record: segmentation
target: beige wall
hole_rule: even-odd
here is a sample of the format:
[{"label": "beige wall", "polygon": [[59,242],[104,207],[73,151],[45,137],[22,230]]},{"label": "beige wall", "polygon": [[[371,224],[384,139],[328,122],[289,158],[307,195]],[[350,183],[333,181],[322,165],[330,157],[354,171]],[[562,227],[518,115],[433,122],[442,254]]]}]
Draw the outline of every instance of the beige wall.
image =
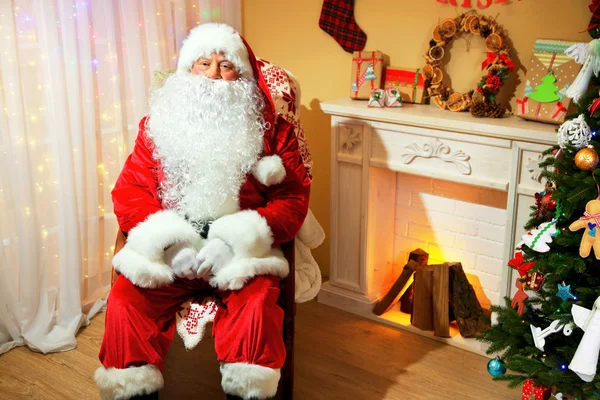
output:
[{"label": "beige wall", "polygon": [[[314,181],[310,206],[328,234],[329,230],[330,172],[330,160],[329,117],[321,112],[318,103],[349,95],[351,55],[347,53],[328,35],[317,26],[323,0],[245,0],[243,7],[243,32],[256,54],[292,71],[297,76],[302,88],[302,118],[315,166]],[[389,55],[391,65],[417,68],[423,65],[423,54],[431,37],[432,30],[439,20],[458,15],[464,9],[440,3],[436,0],[356,0],[355,15],[358,23],[368,36],[366,50],[380,50]],[[590,0],[509,0],[510,5],[493,5],[482,13],[493,16],[506,28],[514,48],[513,57],[519,72],[503,89],[505,99],[509,97],[514,106],[515,95],[521,96],[525,81],[524,76],[536,38],[590,41],[589,35],[580,32],[587,26],[590,15],[587,6]],[[467,53],[468,42],[460,38],[450,47],[448,69],[455,90],[465,91],[476,86],[479,76],[478,66],[485,57],[482,41],[474,38]],[[329,239],[314,253],[326,277],[329,272]]]}]

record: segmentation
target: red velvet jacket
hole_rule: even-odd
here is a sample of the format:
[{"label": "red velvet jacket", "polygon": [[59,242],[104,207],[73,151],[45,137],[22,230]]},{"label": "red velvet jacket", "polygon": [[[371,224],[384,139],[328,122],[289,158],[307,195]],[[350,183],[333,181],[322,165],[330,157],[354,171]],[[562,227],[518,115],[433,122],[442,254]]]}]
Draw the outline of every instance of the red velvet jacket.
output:
[{"label": "red velvet jacket", "polygon": [[[298,144],[292,125],[279,116],[274,128],[265,133],[263,155],[242,186],[240,192],[239,211],[223,216],[212,223],[207,239],[220,238],[231,246],[234,252],[234,260],[211,279],[213,286],[223,289],[239,289],[253,276],[267,274],[285,277],[290,269],[277,246],[294,238],[302,225],[308,211],[310,187],[310,181],[298,149]],[[128,234],[127,245],[113,258],[113,265],[136,285],[144,287],[157,287],[173,281],[173,273],[163,260],[164,249],[176,242],[187,241],[200,248],[204,243],[188,222],[171,210],[163,209],[158,189],[159,183],[163,177],[160,164],[153,156],[153,144],[146,132],[146,117],[140,122],[138,135],[133,152],[128,158],[112,192],[115,213],[121,229]]]}]

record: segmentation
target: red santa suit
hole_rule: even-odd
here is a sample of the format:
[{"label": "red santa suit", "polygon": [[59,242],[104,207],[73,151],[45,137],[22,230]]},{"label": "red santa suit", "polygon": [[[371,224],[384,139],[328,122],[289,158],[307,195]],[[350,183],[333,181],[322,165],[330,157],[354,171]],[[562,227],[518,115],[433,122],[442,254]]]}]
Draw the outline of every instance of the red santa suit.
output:
[{"label": "red santa suit", "polygon": [[[191,31],[181,50],[178,65],[178,71],[189,71],[194,61],[207,52],[220,52],[235,65],[242,77],[255,79],[266,101],[263,113],[267,128],[264,133],[261,157],[240,187],[238,204],[225,204],[220,215],[215,215],[205,241],[181,214],[163,204],[159,188],[164,176],[148,129],[148,116],[141,121],[133,152],[128,158],[112,192],[114,208],[120,227],[127,235],[127,244],[113,259],[113,266],[122,274],[115,283],[108,298],[105,334],[100,353],[101,368],[94,375],[103,399],[124,399],[157,391],[163,386],[162,372],[164,359],[175,332],[175,316],[181,304],[193,297],[217,296],[220,303],[213,327],[217,357],[221,363],[222,385],[226,393],[246,398],[268,398],[275,395],[286,352],[281,335],[283,312],[277,304],[280,280],[288,275],[289,267],[278,245],[293,239],[302,225],[308,211],[310,180],[301,157],[293,125],[276,114],[269,91],[251,50],[245,41],[228,26],[217,24],[203,24]],[[213,239],[220,239],[230,246],[234,255],[230,262],[214,273],[209,280],[176,278],[172,269],[164,261],[164,251],[171,245],[183,242],[196,243],[199,247]]]}]

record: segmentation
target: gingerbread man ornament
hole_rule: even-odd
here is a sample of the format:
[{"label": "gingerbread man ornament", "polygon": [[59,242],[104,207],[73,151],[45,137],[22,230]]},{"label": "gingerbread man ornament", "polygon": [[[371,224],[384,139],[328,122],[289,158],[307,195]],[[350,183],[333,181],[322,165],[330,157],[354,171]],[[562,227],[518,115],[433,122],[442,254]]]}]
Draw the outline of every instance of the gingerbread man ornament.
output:
[{"label": "gingerbread man ornament", "polygon": [[589,256],[591,250],[593,247],[596,259],[600,260],[600,241],[596,241],[599,235],[598,230],[600,227],[600,200],[591,200],[586,205],[586,210],[581,218],[570,225],[569,229],[574,232],[582,228],[586,228],[582,238],[580,246],[580,256],[584,258]]}]

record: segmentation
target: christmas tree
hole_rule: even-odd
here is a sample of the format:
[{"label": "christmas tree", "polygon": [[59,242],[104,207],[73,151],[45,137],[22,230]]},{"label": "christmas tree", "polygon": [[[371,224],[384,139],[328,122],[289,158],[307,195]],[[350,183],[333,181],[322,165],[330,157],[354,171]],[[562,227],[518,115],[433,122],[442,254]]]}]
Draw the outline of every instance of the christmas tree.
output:
[{"label": "christmas tree", "polygon": [[[546,158],[540,165],[544,170],[541,176],[547,181],[546,190],[537,194],[530,219],[525,226],[526,232],[509,266],[515,269],[516,284],[519,289],[513,299],[506,297],[504,306],[491,307],[497,321],[479,336],[480,340],[489,344],[488,354],[499,356],[489,368],[495,380],[507,381],[509,386],[516,387],[531,379],[538,385],[553,387],[567,398],[582,399],[600,399],[600,375],[596,375],[600,345],[600,231],[600,168],[596,168],[600,149],[600,138],[594,135],[600,128],[600,118],[591,116],[588,109],[598,98],[599,78],[593,77],[589,91],[579,99],[578,112],[569,116],[558,132],[558,144],[545,152]],[[536,93],[549,94],[555,78],[546,76]],[[498,369],[498,361],[504,364]],[[503,374],[505,366],[509,371]]]},{"label": "christmas tree", "polygon": [[533,100],[543,103],[548,103],[557,101],[561,98],[555,93],[560,89],[554,84],[556,82],[556,78],[552,72],[550,72],[542,78],[542,83],[536,86],[535,91],[529,94],[529,97]]}]

